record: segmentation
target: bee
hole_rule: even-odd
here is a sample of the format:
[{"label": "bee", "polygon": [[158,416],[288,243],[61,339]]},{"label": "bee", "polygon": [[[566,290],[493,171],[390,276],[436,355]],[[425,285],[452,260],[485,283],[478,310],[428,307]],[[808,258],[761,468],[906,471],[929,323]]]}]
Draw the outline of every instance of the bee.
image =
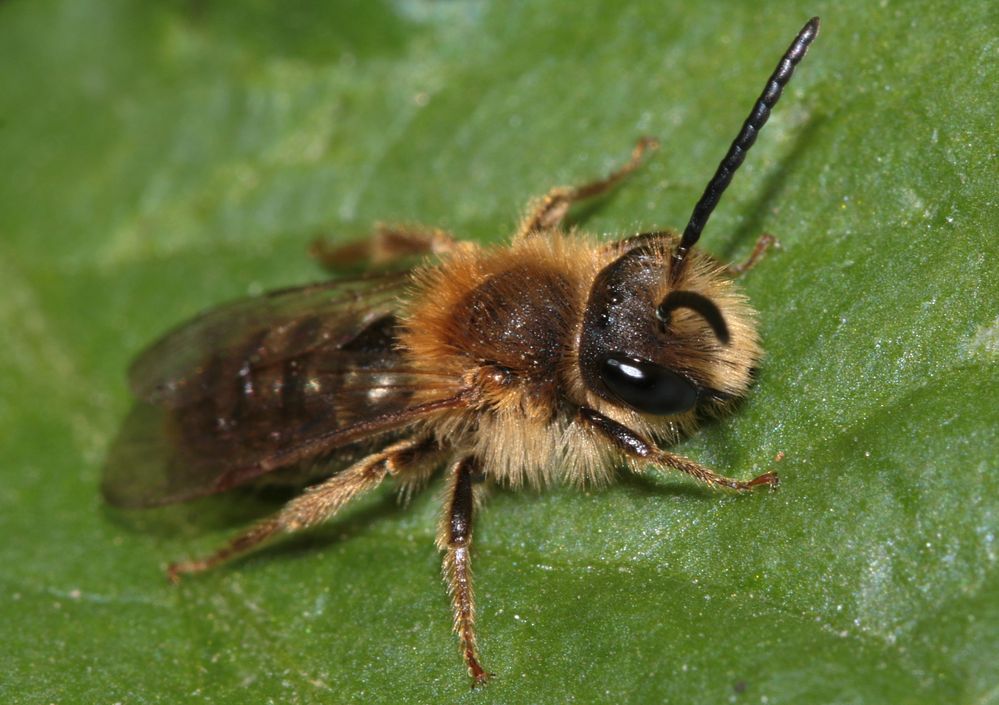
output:
[{"label": "bee", "polygon": [[611,243],[561,227],[572,204],[606,193],[634,171],[656,143],[641,139],[626,164],[602,179],[573,188],[559,187],[531,204],[508,247],[482,247],[433,228],[381,227],[370,241],[338,247],[318,244],[315,254],[326,264],[426,255],[419,266],[290,288],[220,306],[182,324],[143,352],[130,368],[130,386],[138,400],[109,456],[102,491],[113,505],[140,507],[183,501],[245,485],[296,468],[321,468],[326,477],[210,555],[169,565],[169,578],[208,570],[278,535],[300,531],[329,520],[347,503],[390,478],[407,491],[423,485],[436,470],[446,466],[446,496],[436,538],[453,609],[453,624],[473,686],[490,678],[478,655],[471,570],[472,523],[479,496],[489,482],[510,487],[605,484],[622,463],[633,471],[676,470],[710,486],[745,491],[779,484],[772,471],[749,480],[732,479],[664,448],[694,430],[699,418],[726,413],[747,392],[762,354],[754,310],[733,280],[756,261],[773,239],[763,236],[744,265],[726,266],[694,247],[707,221],[817,33],[819,20],[808,20],[784,54],[696,206],[684,232],[646,232]]}]

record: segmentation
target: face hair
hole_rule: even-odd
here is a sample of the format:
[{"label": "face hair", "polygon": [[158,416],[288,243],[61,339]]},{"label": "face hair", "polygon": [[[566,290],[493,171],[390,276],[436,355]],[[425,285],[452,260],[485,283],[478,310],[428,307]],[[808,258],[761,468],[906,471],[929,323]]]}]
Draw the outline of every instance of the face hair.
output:
[{"label": "face hair", "polygon": [[796,66],[804,56],[809,46],[816,36],[819,28],[819,17],[814,17],[806,23],[783,56],[723,159],[695,207],[672,258],[672,277],[674,281],[682,268],[687,253],[698,240],[707,221],[759,133],[768,120],[771,110],[781,96],[783,88],[790,80]]}]

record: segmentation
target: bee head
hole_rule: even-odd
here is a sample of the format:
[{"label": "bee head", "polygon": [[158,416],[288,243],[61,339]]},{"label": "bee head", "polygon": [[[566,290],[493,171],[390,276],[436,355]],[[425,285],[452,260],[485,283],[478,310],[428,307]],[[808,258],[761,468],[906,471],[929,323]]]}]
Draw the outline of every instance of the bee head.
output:
[{"label": "bee head", "polygon": [[703,401],[716,403],[744,394],[760,354],[752,310],[710,258],[694,252],[679,274],[674,276],[675,237],[665,234],[647,244],[629,249],[605,267],[594,280],[585,312],[579,350],[580,373],[588,390],[606,400],[645,414],[660,416],[681,414],[691,411]]},{"label": "bee head", "polygon": [[679,238],[656,232],[646,238],[647,243],[628,249],[599,273],[590,292],[580,343],[579,364],[584,383],[590,391],[607,400],[646,414],[663,416],[688,413],[704,399],[713,399],[717,403],[745,394],[753,368],[761,357],[753,320],[753,312],[716,265],[693,248],[709,218],[744,159],[818,31],[818,17],[807,21],[780,61],[695,206],[687,225]]}]

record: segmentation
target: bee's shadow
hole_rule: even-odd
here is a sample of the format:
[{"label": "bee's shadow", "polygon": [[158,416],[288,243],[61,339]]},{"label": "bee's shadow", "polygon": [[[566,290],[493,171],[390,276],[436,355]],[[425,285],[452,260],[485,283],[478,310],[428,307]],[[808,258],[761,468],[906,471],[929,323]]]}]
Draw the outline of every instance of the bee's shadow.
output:
[{"label": "bee's shadow", "polygon": [[383,494],[364,506],[345,510],[344,514],[333,518],[321,526],[302,532],[289,535],[279,536],[271,543],[251,553],[233,560],[230,565],[235,567],[258,558],[264,559],[277,557],[281,559],[292,559],[316,553],[342,542],[347,542],[369,530],[373,526],[410,509],[399,501],[396,492],[383,492]]},{"label": "bee's shadow", "polygon": [[[296,493],[256,492],[247,491],[206,498],[180,505],[134,511],[104,507],[104,513],[112,522],[134,532],[169,540],[176,546],[178,538],[183,539],[183,546],[170,548],[171,554],[161,556],[163,562],[186,557],[173,552],[207,554],[223,545],[204,545],[203,534],[222,532],[234,534],[247,529],[258,521],[277,512]],[[377,523],[408,509],[398,501],[395,492],[385,492],[360,506],[346,509],[343,514],[315,529],[289,535],[281,535],[257,549],[235,558],[218,569],[223,571],[238,568],[250,562],[276,558],[292,558],[313,553],[361,534]],[[190,548],[196,541],[199,548]]]},{"label": "bee's shadow", "polygon": [[[194,537],[212,532],[232,530],[247,526],[277,512],[286,503],[304,491],[304,486],[300,488],[238,488],[225,493],[160,507],[123,509],[103,504],[101,511],[110,522],[134,532],[163,537]],[[387,493],[365,506],[346,509],[341,517],[329,523],[342,527],[352,523],[366,523],[401,509],[393,493]]]},{"label": "bee's shadow", "polygon": [[[783,202],[782,196],[789,178],[800,173],[798,166],[808,152],[807,148],[827,119],[824,113],[814,112],[807,120],[804,125],[793,138],[793,143],[786,157],[780,159],[780,168],[774,169],[766,179],[755,203],[744,211],[749,215],[727,238],[714,237],[714,241],[720,243],[716,254],[722,262],[732,262],[736,252],[744,250],[746,242],[753,242],[765,232],[765,224],[773,215],[779,203]],[[781,233],[773,233],[780,242]]]},{"label": "bee's shadow", "polygon": [[625,488],[629,491],[636,492],[649,497],[672,498],[710,499],[715,493],[706,487],[665,477],[664,473],[658,472],[639,473],[620,471],[617,480],[617,485]]}]

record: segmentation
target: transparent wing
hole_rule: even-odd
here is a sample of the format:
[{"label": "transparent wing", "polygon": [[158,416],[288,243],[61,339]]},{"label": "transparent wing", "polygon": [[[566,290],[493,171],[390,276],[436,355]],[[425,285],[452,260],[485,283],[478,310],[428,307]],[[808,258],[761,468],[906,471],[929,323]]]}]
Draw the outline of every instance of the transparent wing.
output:
[{"label": "transparent wing", "polygon": [[284,290],[219,306],[174,329],[139,356],[130,371],[130,383],[138,400],[110,450],[102,486],[107,501],[120,506],[151,506],[186,500],[238,486],[276,470],[321,464],[335,470],[343,461],[369,450],[373,442],[397,435],[434,410],[422,402],[456,394],[458,381],[412,370],[397,347],[397,308],[409,278],[405,273],[332,282]]},{"label": "transparent wing", "polygon": [[338,343],[348,341],[367,325],[394,311],[409,281],[408,272],[396,272],[378,275],[341,279],[274,291],[260,296],[236,300],[209,310],[175,328],[142,352],[129,369],[130,386],[137,399],[169,406],[181,406],[203,396],[216,394],[233,371],[224,367],[235,362],[252,370],[275,364],[290,357],[298,357],[322,347],[336,348]]}]

